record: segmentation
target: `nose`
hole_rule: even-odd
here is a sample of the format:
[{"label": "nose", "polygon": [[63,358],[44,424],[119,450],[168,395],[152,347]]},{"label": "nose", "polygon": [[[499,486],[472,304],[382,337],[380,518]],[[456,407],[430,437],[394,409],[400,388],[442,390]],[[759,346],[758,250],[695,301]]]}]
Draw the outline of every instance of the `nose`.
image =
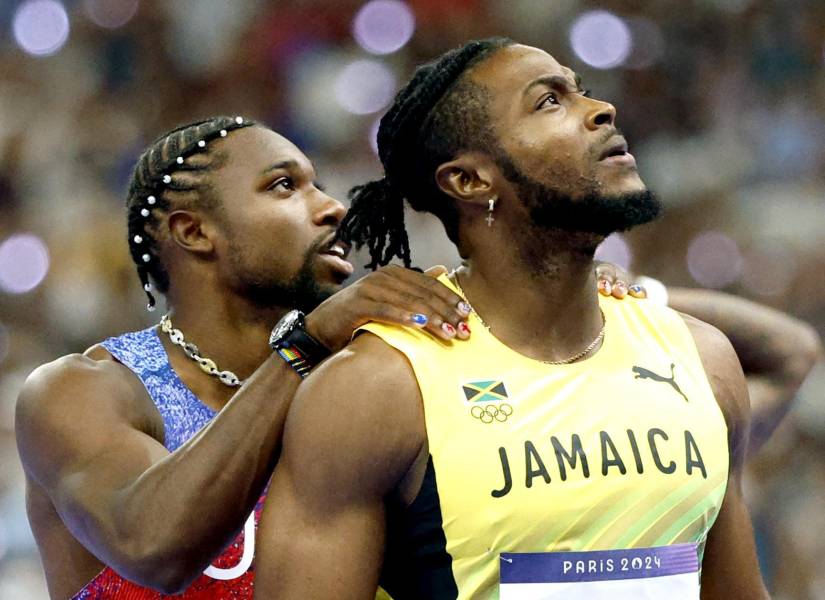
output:
[{"label": "nose", "polygon": [[595,130],[605,125],[613,126],[615,124],[616,110],[614,106],[610,103],[598,100],[592,100],[593,104],[592,108],[587,114],[585,123],[588,129]]},{"label": "nose", "polygon": [[318,204],[313,216],[313,222],[317,225],[331,225],[337,227],[343,218],[346,212],[346,207],[338,200],[319,190],[318,193]]}]

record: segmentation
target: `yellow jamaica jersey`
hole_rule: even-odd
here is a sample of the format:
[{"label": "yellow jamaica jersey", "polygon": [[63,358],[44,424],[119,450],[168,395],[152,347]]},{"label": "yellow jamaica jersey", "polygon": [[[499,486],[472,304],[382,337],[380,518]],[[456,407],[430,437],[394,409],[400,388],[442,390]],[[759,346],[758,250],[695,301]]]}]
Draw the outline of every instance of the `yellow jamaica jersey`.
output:
[{"label": "yellow jamaica jersey", "polygon": [[[729,458],[726,426],[687,326],[675,311],[644,300],[599,297],[607,327],[602,347],[587,360],[567,365],[551,365],[522,356],[501,343],[471,314],[472,337],[469,341],[442,342],[418,330],[371,323],[363,327],[406,355],[419,383],[423,400],[430,458],[421,490],[411,506],[388,506],[387,550],[380,585],[396,600],[415,599],[699,597],[699,574],[705,539],[718,513],[726,488]],[[455,289],[444,275],[440,281]]]}]

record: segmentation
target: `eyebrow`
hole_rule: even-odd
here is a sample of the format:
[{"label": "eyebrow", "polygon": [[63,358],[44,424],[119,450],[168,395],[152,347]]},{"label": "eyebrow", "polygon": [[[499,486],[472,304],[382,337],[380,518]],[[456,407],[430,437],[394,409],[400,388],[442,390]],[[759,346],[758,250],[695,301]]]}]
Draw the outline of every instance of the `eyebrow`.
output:
[{"label": "eyebrow", "polygon": [[[569,78],[559,75],[541,77],[531,82],[524,91],[524,95],[527,95],[531,90],[537,86],[543,85],[552,89],[565,91],[566,92],[571,90],[571,83]],[[581,91],[581,76],[574,73],[575,91]]]},{"label": "eyebrow", "polygon": [[295,169],[298,165],[297,161],[291,159],[287,159],[273,164],[268,167],[261,172],[262,176],[274,170],[287,169]]}]

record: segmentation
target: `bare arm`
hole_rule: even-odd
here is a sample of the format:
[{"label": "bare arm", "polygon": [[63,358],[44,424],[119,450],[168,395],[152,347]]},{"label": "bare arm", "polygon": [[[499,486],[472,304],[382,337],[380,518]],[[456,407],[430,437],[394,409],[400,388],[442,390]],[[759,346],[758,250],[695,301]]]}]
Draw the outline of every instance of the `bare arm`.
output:
[{"label": "bare arm", "polygon": [[[234,536],[254,507],[278,460],[283,421],[300,379],[278,356],[266,361],[211,422],[171,455],[163,446],[163,426],[157,411],[136,377],[99,348],[90,357],[70,356],[38,369],[30,376],[18,402],[16,427],[20,454],[30,481],[43,490],[72,534],[98,559],[135,583],[173,593],[187,587]],[[372,318],[390,322],[407,322],[409,314],[419,312],[428,316],[427,331],[442,337],[467,337],[460,332],[449,335],[440,327],[445,321],[456,325],[465,317],[458,309],[459,297],[429,276],[395,267],[373,273],[325,302],[308,317],[331,347],[341,347],[348,341],[354,327]]]},{"label": "bare arm", "polygon": [[272,481],[258,535],[255,597],[260,599],[343,600],[372,600],[375,596],[382,556],[385,530],[384,497],[398,485],[418,456],[423,444],[423,419],[418,388],[405,358],[373,336],[364,334],[348,348],[328,361],[301,386],[290,411],[285,432],[283,456]]},{"label": "bare arm", "polygon": [[716,329],[695,319],[685,316],[701,355],[703,365],[727,424],[730,461],[728,483],[720,511],[708,535],[703,561],[701,596],[702,600],[760,600],[768,597],[759,570],[752,527],[747,507],[743,499],[741,483],[748,442],[749,408],[745,378],[733,348],[723,334]]},{"label": "bare arm", "polygon": [[721,330],[730,339],[746,375],[752,413],[749,454],[756,453],[767,440],[788,411],[795,394],[822,353],[822,346],[818,335],[811,326],[777,310],[725,293],[700,289],[668,288],[669,305],[675,309],[693,316]]},{"label": "bare arm", "polygon": [[19,452],[29,478],[46,492],[69,531],[98,559],[132,581],[170,593],[184,588],[233,537],[253,508],[272,470],[286,411],[300,379],[281,359],[270,359],[229,402],[219,416],[171,455],[162,444],[162,427],[155,424],[159,417],[141,385],[124,367],[112,361],[97,361],[74,355],[37,369],[29,378],[17,402],[16,429]]}]

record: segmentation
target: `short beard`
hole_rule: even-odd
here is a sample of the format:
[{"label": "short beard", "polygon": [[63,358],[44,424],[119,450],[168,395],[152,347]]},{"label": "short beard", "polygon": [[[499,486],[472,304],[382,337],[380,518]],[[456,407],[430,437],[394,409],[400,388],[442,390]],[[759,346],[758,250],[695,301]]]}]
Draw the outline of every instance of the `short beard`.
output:
[{"label": "short beard", "polygon": [[576,198],[545,185],[527,176],[507,156],[499,156],[499,163],[508,180],[514,184],[519,197],[527,209],[533,226],[542,229],[556,229],[573,233],[593,234],[600,237],[605,237],[615,232],[628,230],[636,226],[653,221],[661,214],[662,205],[653,192],[646,190],[609,196],[595,192]]},{"label": "short beard", "polygon": [[313,263],[323,242],[317,242],[305,254],[301,268],[298,273],[286,282],[277,282],[265,280],[259,275],[254,275],[241,266],[240,254],[241,250],[234,247],[231,249],[233,266],[242,286],[242,296],[261,308],[281,307],[300,310],[305,313],[309,313],[337,290],[331,289],[326,289],[318,284],[313,273]]}]

